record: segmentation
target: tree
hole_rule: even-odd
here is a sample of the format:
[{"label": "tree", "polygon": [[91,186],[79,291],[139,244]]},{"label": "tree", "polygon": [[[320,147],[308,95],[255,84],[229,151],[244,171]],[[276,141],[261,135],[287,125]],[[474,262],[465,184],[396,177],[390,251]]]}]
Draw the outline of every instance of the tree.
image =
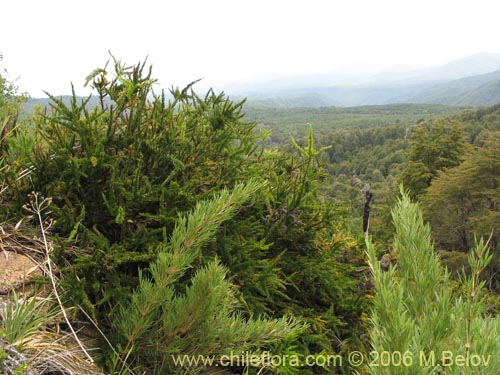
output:
[{"label": "tree", "polygon": [[421,196],[432,181],[437,176],[438,172],[458,165],[461,161],[465,150],[465,144],[462,126],[458,121],[449,119],[439,119],[429,123],[425,122],[417,125],[411,136],[410,150],[409,150],[406,167],[401,174],[400,180],[408,190],[410,195],[414,198]]},{"label": "tree", "polygon": [[[486,237],[491,235],[490,246],[497,252],[499,248],[499,237],[498,228],[500,224],[499,206],[500,202],[500,150],[499,133],[492,132],[484,142],[483,147],[478,147],[468,154],[460,165],[442,172],[433,180],[422,200],[422,206],[425,218],[431,223],[434,237],[438,246],[443,249],[450,250],[468,251],[476,235]],[[498,283],[497,273],[498,267],[498,261],[492,263],[490,287],[495,288]]]},{"label": "tree", "polygon": [[495,249],[498,243],[496,229],[499,223],[498,214],[500,180],[500,159],[498,155],[500,150],[499,133],[492,133],[483,147],[479,147],[467,155],[463,163],[456,167],[440,173],[432,183],[423,199],[423,207],[426,218],[431,222],[436,239],[443,247],[465,251],[473,241],[474,233],[483,236],[488,236],[493,230],[492,245]]}]

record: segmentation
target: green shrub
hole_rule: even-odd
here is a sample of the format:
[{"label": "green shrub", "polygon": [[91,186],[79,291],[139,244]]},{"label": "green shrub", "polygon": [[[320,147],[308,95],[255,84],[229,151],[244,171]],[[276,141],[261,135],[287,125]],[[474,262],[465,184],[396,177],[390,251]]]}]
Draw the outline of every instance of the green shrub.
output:
[{"label": "green shrub", "polygon": [[[173,238],[179,217],[225,189],[234,189],[241,182],[257,181],[262,187],[254,191],[232,220],[223,221],[190,264],[191,269],[172,282],[171,288],[179,296],[186,295],[196,279],[206,279],[207,272],[219,275],[226,273],[235,289],[234,297],[242,304],[246,318],[295,316],[308,322],[310,327],[292,341],[267,343],[267,348],[277,353],[297,352],[303,354],[338,351],[359,344],[357,338],[363,329],[361,317],[367,302],[359,283],[358,268],[364,266],[364,258],[359,245],[341,225],[342,218],[335,206],[321,195],[320,188],[325,176],[314,145],[312,130],[305,148],[294,142],[294,151],[287,153],[263,149],[265,134],[257,132],[255,124],[243,121],[242,104],[210,91],[202,98],[194,92],[191,85],[182,90],[172,89],[169,96],[155,94],[152,88],[155,82],[145,64],[128,67],[113,59],[113,71],[98,68],[87,79],[97,92],[100,105],[89,109],[90,98],[80,103],[75,95],[69,105],[53,96],[51,109],[35,118],[39,135],[43,138],[45,149],[37,153],[30,188],[52,199],[52,211],[56,222],[54,235],[58,236],[54,257],[63,275],[62,286],[73,303],[83,306],[112,338],[113,343],[132,350],[130,357],[142,362],[139,347],[127,345],[127,334],[117,334],[115,318],[120,310],[119,306],[127,306],[144,281],[154,279],[151,267],[166,244]],[[168,367],[168,362],[157,356],[153,359]],[[221,266],[213,265],[216,258]]]},{"label": "green shrub", "polygon": [[[464,297],[454,298],[449,275],[442,267],[431,243],[429,226],[424,224],[418,204],[411,202],[407,194],[403,195],[393,212],[393,218],[396,231],[394,242],[394,250],[397,256],[397,265],[392,265],[386,273],[381,269],[372,246],[368,243],[368,253],[370,265],[375,282],[375,292],[372,314],[371,342],[373,350],[367,372],[373,374],[496,374],[500,364],[498,354],[500,347],[498,336],[500,332],[500,319],[483,316],[486,306],[480,293],[484,285],[480,280],[480,273],[485,269],[492,258],[485,243],[481,240],[469,254],[469,262],[472,272],[470,277],[463,276],[463,287],[466,292]],[[475,366],[469,359],[473,357],[479,360]],[[467,358],[468,365],[464,365],[463,358]]]}]

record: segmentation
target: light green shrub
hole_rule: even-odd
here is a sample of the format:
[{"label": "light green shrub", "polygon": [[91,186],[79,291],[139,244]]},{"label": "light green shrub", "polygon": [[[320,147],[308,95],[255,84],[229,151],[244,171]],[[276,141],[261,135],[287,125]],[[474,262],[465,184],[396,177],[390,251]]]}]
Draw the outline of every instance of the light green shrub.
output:
[{"label": "light green shrub", "polygon": [[500,342],[498,338],[500,331],[500,319],[484,315],[485,306],[479,293],[484,285],[479,276],[492,258],[485,243],[481,239],[469,255],[469,262],[472,272],[470,277],[463,276],[463,285],[467,292],[466,297],[453,298],[449,274],[441,265],[432,245],[429,226],[424,224],[418,204],[412,202],[407,194],[402,193],[402,197],[393,211],[393,219],[396,230],[394,248],[398,261],[385,272],[380,268],[373,246],[368,242],[368,257],[375,284],[375,294],[373,302],[371,336],[372,352],[367,363],[367,372],[374,375],[409,374],[413,375],[426,374],[497,374],[500,363]]}]

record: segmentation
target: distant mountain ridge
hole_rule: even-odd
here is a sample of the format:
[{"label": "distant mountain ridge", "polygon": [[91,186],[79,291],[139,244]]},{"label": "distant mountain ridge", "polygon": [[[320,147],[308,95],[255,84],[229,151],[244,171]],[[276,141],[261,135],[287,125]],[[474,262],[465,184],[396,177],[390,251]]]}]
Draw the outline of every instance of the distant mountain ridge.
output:
[{"label": "distant mountain ridge", "polygon": [[[383,105],[400,103],[435,104],[454,106],[489,106],[500,102],[500,54],[482,53],[449,62],[443,65],[403,71],[375,73],[340,73],[292,76],[262,77],[249,81],[236,83],[221,88],[234,99],[247,98],[248,102],[260,107],[292,108],[299,107],[349,107],[371,105]],[[36,104],[47,107],[49,98],[31,99],[26,105],[26,112],[30,113]],[[63,101],[69,102],[69,96],[62,96]],[[89,105],[93,106],[96,99],[92,98]]]},{"label": "distant mountain ridge", "polygon": [[454,60],[442,65],[419,70],[413,73],[413,78],[416,79],[429,81],[436,80],[452,80],[489,73],[500,69],[500,54],[484,53],[480,53],[460,59]]},{"label": "distant mountain ridge", "polygon": [[[47,98],[30,98],[24,105],[24,110],[27,114],[31,114],[35,109],[38,106],[42,108],[48,108],[53,99]],[[81,104],[83,101],[88,99],[87,108],[92,108],[99,105],[100,101],[98,96],[92,96],[89,100],[88,97],[79,96],[76,103]],[[68,95],[55,95],[54,97],[63,102],[67,106],[71,106],[72,96]]]},{"label": "distant mountain ridge", "polygon": [[270,80],[257,81],[228,87],[228,92],[237,96],[247,97],[250,102],[269,103],[279,107],[294,107],[299,106],[310,107],[330,105],[337,106],[382,105],[396,103],[418,103],[441,104],[456,106],[485,106],[500,102],[500,54],[481,53],[447,63],[443,65],[404,72],[387,72],[370,75],[362,74],[358,76],[342,74],[280,77]]},{"label": "distant mountain ridge", "polygon": [[500,92],[499,88],[500,80],[500,69],[490,73],[463,78],[438,84],[430,87],[420,92],[407,100],[408,102],[441,104],[457,106],[485,106],[494,104],[500,102]]}]

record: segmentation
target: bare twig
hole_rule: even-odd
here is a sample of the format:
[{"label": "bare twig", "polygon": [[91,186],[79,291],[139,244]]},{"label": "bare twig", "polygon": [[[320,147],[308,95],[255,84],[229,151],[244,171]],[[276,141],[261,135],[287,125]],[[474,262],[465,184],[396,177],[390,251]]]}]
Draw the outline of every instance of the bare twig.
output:
[{"label": "bare twig", "polygon": [[38,195],[37,193],[33,193],[33,199],[31,203],[31,207],[24,207],[36,215],[39,222],[44,246],[47,266],[53,290],[59,306],[66,322],[71,332],[79,346],[89,361],[92,363],[94,362],[93,358],[89,354],[78,337],[71,323],[70,322],[65,309],[60,298],[57,288],[50,257],[50,251],[45,231],[44,224],[41,213],[50,203],[50,199],[46,198],[39,202]]}]

